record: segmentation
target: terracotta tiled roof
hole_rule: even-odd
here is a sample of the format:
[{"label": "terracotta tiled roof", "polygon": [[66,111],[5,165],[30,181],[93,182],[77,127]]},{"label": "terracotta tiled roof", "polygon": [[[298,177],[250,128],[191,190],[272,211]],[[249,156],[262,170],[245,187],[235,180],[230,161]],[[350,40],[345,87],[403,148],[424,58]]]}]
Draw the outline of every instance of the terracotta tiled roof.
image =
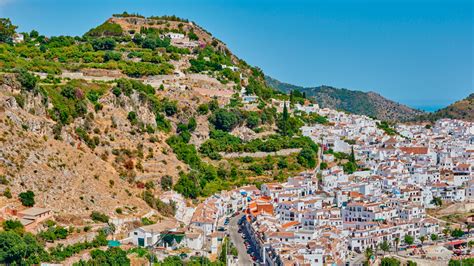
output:
[{"label": "terracotta tiled roof", "polygon": [[419,155],[423,154],[427,154],[428,152],[428,147],[400,147],[400,150],[405,153]]}]

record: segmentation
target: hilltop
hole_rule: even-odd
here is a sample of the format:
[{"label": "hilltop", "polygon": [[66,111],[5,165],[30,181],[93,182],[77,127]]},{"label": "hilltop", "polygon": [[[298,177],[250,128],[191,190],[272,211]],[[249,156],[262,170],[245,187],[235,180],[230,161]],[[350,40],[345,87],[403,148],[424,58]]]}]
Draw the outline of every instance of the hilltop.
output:
[{"label": "hilltop", "polygon": [[297,90],[312,98],[323,108],[329,108],[367,116],[374,117],[380,120],[395,121],[407,121],[423,114],[423,112],[385,98],[379,94],[374,92],[364,92],[360,91],[336,88],[328,86],[308,87],[303,87],[281,82],[266,75],[266,80],[268,85],[276,89],[286,92]]},{"label": "hilltop", "polygon": [[[20,193],[30,190],[35,194],[36,206],[49,208],[54,211],[56,219],[66,223],[88,224],[93,210],[115,218],[133,218],[150,217],[154,221],[182,213],[177,207],[190,205],[223,189],[231,189],[246,184],[259,184],[266,181],[280,180],[315,166],[318,146],[298,133],[298,129],[308,117],[282,116],[271,104],[273,99],[288,100],[289,96],[266,86],[263,72],[235,56],[226,45],[195,23],[174,16],[148,17],[123,13],[115,15],[80,37],[60,36],[45,37],[36,31],[19,35],[6,36],[0,46],[0,142],[2,146],[0,153],[0,202],[14,208],[22,208],[18,199]],[[183,202],[168,201],[171,188],[184,196]],[[243,99],[249,94],[257,101],[243,104]],[[300,103],[306,99],[294,98]]]}]

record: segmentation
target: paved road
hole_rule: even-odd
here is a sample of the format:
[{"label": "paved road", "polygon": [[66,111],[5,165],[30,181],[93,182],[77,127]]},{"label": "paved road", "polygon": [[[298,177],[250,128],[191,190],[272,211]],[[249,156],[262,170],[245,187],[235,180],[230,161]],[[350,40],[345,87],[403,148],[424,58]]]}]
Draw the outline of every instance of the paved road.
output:
[{"label": "paved road", "polygon": [[235,247],[237,248],[238,252],[238,264],[241,265],[252,265],[254,264],[251,258],[247,252],[247,250],[244,244],[244,240],[241,235],[241,234],[238,233],[239,225],[238,227],[238,222],[241,218],[243,215],[241,214],[239,215],[231,218],[229,224],[229,232],[230,238]]}]

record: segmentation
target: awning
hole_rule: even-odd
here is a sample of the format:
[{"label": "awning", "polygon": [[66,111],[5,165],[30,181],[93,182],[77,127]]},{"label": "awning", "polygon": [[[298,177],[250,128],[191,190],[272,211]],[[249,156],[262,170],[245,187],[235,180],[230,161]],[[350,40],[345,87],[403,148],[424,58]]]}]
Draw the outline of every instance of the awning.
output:
[{"label": "awning", "polygon": [[453,245],[459,245],[464,244],[467,242],[464,240],[454,240],[456,241],[451,241],[446,243],[447,245],[451,245],[455,246]]}]

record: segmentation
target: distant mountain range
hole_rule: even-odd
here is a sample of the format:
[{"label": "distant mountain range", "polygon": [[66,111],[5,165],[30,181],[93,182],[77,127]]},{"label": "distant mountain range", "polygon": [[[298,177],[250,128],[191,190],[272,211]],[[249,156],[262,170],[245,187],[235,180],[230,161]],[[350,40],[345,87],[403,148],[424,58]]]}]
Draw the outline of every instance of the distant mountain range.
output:
[{"label": "distant mountain range", "polygon": [[374,117],[381,120],[396,121],[409,121],[421,116],[425,116],[424,112],[393,101],[385,98],[379,94],[374,92],[364,92],[360,91],[336,88],[328,86],[307,87],[303,87],[281,82],[266,75],[266,81],[269,86],[284,92],[288,92],[292,90],[297,90],[305,93],[307,97],[313,97],[319,105],[324,108],[328,108]]},{"label": "distant mountain range", "polygon": [[438,119],[443,118],[459,119],[469,121],[474,121],[474,93],[471,93],[469,96],[448,106],[437,111],[433,113],[427,114],[419,118],[421,120],[429,120],[433,121]]}]

